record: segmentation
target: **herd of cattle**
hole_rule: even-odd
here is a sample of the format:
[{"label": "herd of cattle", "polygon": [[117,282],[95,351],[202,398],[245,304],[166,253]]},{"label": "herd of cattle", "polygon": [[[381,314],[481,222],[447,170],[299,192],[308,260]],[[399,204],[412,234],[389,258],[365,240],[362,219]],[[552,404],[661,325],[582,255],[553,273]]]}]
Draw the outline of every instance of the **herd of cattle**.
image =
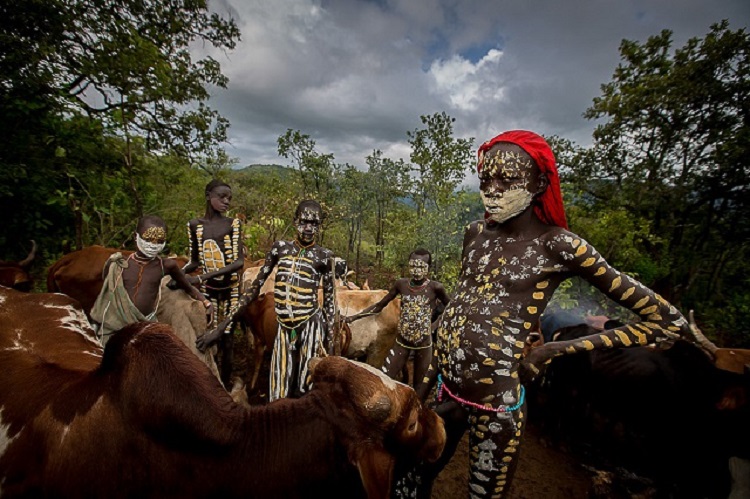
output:
[{"label": "herd of cattle", "polygon": [[[37,248],[34,244],[28,257],[18,262],[0,262],[0,361],[4,374],[0,382],[0,494],[8,497],[67,496],[160,497],[183,496],[305,497],[318,490],[328,497],[387,497],[394,467],[415,459],[436,459],[446,439],[439,417],[420,406],[411,389],[382,377],[377,370],[395,338],[400,307],[396,299],[379,314],[353,323],[342,354],[360,362],[334,357],[323,359],[313,368],[314,389],[302,399],[251,407],[238,404],[222,389],[211,352],[200,354],[194,340],[206,331],[203,307],[180,291],[163,288],[158,324],[141,323],[123,329],[102,352],[86,317],[102,286],[101,269],[114,249],[94,246],[66,255],[48,270],[47,293],[26,293],[32,288],[29,272]],[[729,490],[728,459],[750,460],[750,351],[717,348],[701,335],[698,342],[677,341],[669,348],[640,347],[591,352],[555,359],[536,383],[529,387],[530,422],[539,424],[550,442],[585,448],[601,467],[623,467],[654,479],[656,487],[680,497],[725,497]],[[255,350],[251,388],[277,330],[272,294],[269,288],[244,313],[241,322]],[[379,301],[387,291],[359,289],[338,280],[336,298],[341,315],[352,315]],[[595,332],[588,325],[561,328],[558,340],[570,339]],[[243,281],[252,282],[262,261],[247,266]]]}]

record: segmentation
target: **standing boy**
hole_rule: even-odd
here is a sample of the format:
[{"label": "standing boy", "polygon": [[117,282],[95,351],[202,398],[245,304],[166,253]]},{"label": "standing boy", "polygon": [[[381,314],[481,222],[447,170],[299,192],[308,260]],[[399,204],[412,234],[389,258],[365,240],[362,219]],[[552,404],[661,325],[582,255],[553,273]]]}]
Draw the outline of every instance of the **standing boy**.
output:
[{"label": "standing boy", "polygon": [[432,359],[433,346],[432,329],[432,316],[440,301],[444,307],[450,301],[442,283],[428,279],[429,266],[431,262],[431,254],[426,249],[417,249],[409,255],[409,268],[410,278],[398,279],[384,297],[377,303],[346,319],[350,323],[369,315],[380,313],[396,296],[401,295],[401,310],[396,341],[385,360],[382,370],[391,378],[397,379],[408,359],[410,352],[414,352],[414,370],[413,377],[415,389],[419,389]]},{"label": "standing boy", "polygon": [[92,319],[99,324],[97,335],[104,346],[112,333],[131,323],[142,321],[155,321],[161,295],[161,280],[165,276],[169,274],[179,287],[195,299],[202,302],[206,309],[206,315],[210,316],[213,309],[211,303],[198,290],[188,283],[186,276],[175,260],[158,256],[165,246],[167,236],[165,222],[158,216],[145,216],[139,220],[135,236],[138,250],[125,259],[119,252],[112,255],[105,264],[103,271],[104,284],[91,312]]},{"label": "standing boy", "polygon": [[[322,221],[322,211],[318,201],[304,200],[296,208],[294,222],[298,235],[293,241],[276,241],[266,256],[264,265],[246,293],[240,299],[237,309],[214,330],[197,340],[196,345],[202,351],[216,341],[231,322],[237,320],[239,311],[257,298],[264,283],[275,267],[277,268],[274,291],[275,307],[279,326],[272,353],[269,397],[270,401],[289,396],[298,397],[308,390],[308,361],[320,352],[330,351],[334,316],[334,282],[332,265],[334,257],[331,251],[316,244],[316,236]],[[318,294],[322,279],[323,307],[319,307]]]},{"label": "standing boy", "polygon": [[[445,419],[448,436],[444,452],[437,464],[400,479],[395,496],[411,496],[415,479],[423,480],[419,497],[429,497],[432,480],[452,456],[464,432],[470,430],[469,484],[471,497],[505,497],[516,466],[525,420],[524,390],[519,377],[524,341],[534,328],[558,285],[567,278],[578,274],[612,299],[638,314],[642,320],[576,340],[547,344],[534,350],[522,363],[533,374],[554,356],[599,348],[623,347],[651,343],[690,333],[687,321],[676,309],[648,288],[610,266],[589,243],[568,230],[554,157],[546,141],[535,133],[517,130],[504,133],[483,144],[479,149],[478,168],[481,195],[486,211],[485,219],[474,222],[467,227],[464,237],[461,272],[454,297],[442,315],[437,335],[436,368],[428,373],[429,381],[437,378],[440,404],[436,410]],[[423,393],[431,386],[427,381],[422,387]]]}]

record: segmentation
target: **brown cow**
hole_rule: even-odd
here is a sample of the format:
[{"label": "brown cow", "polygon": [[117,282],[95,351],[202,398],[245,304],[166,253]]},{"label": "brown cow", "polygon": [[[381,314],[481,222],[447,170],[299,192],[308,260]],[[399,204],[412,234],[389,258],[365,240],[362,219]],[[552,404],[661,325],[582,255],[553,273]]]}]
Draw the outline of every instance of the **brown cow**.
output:
[{"label": "brown cow", "polygon": [[225,497],[229,498],[304,497],[320,492],[331,498],[388,498],[394,464],[415,459],[436,460],[446,442],[442,421],[433,411],[422,408],[413,389],[388,379],[367,366],[333,356],[311,364],[314,387],[301,399],[282,399],[266,406],[247,408],[236,405],[207,368],[174,336],[168,324],[136,323],[118,331],[104,350],[91,337],[85,318],[72,300],[62,295],[27,294],[1,289],[0,300],[0,365],[4,366],[0,387],[0,484],[6,497]]},{"label": "brown cow", "polygon": [[35,241],[31,240],[32,248],[27,257],[20,261],[16,262],[0,261],[0,285],[21,291],[30,291],[32,287],[33,283],[32,277],[29,273],[29,269],[35,257],[37,247]]}]

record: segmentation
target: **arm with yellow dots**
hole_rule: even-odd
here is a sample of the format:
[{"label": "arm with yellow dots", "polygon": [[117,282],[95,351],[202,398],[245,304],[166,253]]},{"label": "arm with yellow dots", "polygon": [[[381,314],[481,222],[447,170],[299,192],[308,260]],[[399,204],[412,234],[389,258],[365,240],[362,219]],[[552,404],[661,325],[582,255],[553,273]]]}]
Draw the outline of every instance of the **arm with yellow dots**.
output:
[{"label": "arm with yellow dots", "polygon": [[196,346],[201,353],[218,341],[222,334],[231,332],[230,324],[234,323],[238,320],[241,313],[250,303],[258,297],[260,290],[278,262],[279,256],[278,240],[272,247],[266,256],[265,263],[261,268],[256,278],[248,289],[239,299],[236,306],[230,310],[226,317],[215,329],[208,332],[196,340]]},{"label": "arm with yellow dots", "polygon": [[614,301],[634,312],[641,320],[595,334],[573,340],[548,343],[533,350],[523,362],[532,376],[538,374],[540,366],[553,358],[561,355],[597,349],[635,346],[656,343],[667,339],[681,337],[690,337],[689,325],[685,318],[677,309],[656,293],[629,276],[618,271],[607,263],[595,248],[579,237],[567,232],[563,232],[554,237],[547,245],[554,255],[559,255],[558,263],[562,264],[568,273],[582,277]]}]

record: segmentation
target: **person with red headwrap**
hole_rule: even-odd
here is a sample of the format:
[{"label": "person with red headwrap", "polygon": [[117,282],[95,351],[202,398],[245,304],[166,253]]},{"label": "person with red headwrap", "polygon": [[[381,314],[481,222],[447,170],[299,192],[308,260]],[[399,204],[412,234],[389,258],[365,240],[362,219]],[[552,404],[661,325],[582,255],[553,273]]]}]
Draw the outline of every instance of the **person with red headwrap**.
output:
[{"label": "person with red headwrap", "polygon": [[[648,344],[689,334],[689,326],[683,315],[657,294],[609,265],[591,245],[568,229],[554,156],[548,144],[541,136],[529,131],[517,130],[503,133],[483,144],[478,151],[478,172],[481,196],[486,211],[484,220],[473,222],[466,228],[463,245],[462,268],[453,298],[443,313],[438,328],[434,361],[417,394],[424,400],[435,380],[438,385],[436,410],[445,420],[447,443],[440,461],[398,475],[394,492],[395,497],[429,497],[433,479],[450,459],[466,430],[470,431],[469,493],[471,497],[505,497],[514,472],[525,423],[525,397],[521,377],[533,378],[542,366],[556,356],[586,350]],[[535,349],[524,359],[524,347],[553,294],[563,280],[576,275],[585,279],[612,299],[635,312],[642,320],[577,340],[549,343]]]}]

